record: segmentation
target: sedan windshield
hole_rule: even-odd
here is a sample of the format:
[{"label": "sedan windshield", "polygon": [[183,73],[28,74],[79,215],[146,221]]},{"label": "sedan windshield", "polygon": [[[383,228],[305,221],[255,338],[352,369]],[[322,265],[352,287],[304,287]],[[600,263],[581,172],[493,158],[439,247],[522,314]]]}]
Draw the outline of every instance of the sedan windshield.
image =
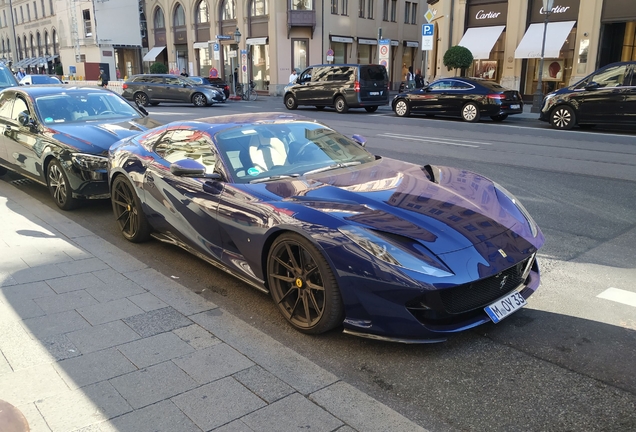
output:
[{"label": "sedan windshield", "polygon": [[62,84],[61,80],[60,80],[56,77],[49,76],[45,75],[31,75],[31,80],[32,84]]},{"label": "sedan windshield", "polygon": [[375,156],[366,151],[360,144],[321,124],[310,122],[284,122],[241,126],[220,132],[215,137],[221,155],[237,183],[258,182],[303,176],[371,162],[375,160]]},{"label": "sedan windshield", "polygon": [[120,97],[112,93],[103,91],[97,92],[85,91],[87,92],[65,92],[38,97],[35,101],[35,105],[41,120],[45,124],[73,122],[97,121],[123,117],[128,118],[141,118],[142,116],[124,100]]}]

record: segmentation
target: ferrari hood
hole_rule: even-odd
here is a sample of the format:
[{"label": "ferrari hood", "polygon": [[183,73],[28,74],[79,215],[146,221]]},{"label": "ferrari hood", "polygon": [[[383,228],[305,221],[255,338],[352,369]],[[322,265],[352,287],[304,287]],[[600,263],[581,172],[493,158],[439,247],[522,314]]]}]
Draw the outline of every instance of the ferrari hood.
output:
[{"label": "ferrari hood", "polygon": [[162,124],[149,117],[142,118],[124,121],[106,122],[94,122],[62,123],[50,125],[48,133],[55,139],[71,147],[75,151],[96,154],[101,154],[107,152],[109,147],[114,143],[122,139]]},{"label": "ferrari hood", "polygon": [[525,237],[524,245],[533,238],[526,220],[510,214],[500,201],[492,181],[473,172],[447,167],[433,167],[434,174],[420,166],[386,158],[365,166],[337,170],[317,178],[258,184],[284,202],[304,206],[340,219],[343,223],[359,225],[366,228],[419,240],[437,255],[460,250],[489,240],[509,230],[517,237]]}]

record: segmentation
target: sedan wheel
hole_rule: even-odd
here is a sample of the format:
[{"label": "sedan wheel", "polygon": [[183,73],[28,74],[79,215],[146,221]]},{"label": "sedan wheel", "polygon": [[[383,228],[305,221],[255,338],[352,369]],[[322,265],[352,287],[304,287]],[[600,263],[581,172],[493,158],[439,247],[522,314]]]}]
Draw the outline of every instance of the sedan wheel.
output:
[{"label": "sedan wheel", "polygon": [[288,110],[294,110],[298,107],[296,99],[292,94],[290,94],[285,97],[285,105]]},{"label": "sedan wheel", "polygon": [[204,94],[199,93],[197,93],[192,96],[192,103],[197,107],[203,107],[207,105],[207,99]]},{"label": "sedan wheel", "polygon": [[344,97],[340,96],[336,98],[335,103],[335,108],[338,113],[345,113],[347,112],[349,108]]},{"label": "sedan wheel", "polygon": [[402,117],[406,117],[410,115],[410,108],[407,101],[403,99],[401,99],[396,102],[394,112],[395,110],[396,115]]},{"label": "sedan wheel", "polygon": [[122,234],[127,240],[137,243],[148,240],[150,236],[150,226],[142,210],[140,200],[136,195],[131,184],[124,175],[120,175],[115,178],[112,186],[111,201],[116,220]]},{"label": "sedan wheel", "polygon": [[296,329],[306,334],[317,334],[325,332],[341,324],[343,319],[343,305],[336,279],[327,262],[318,249],[309,241],[300,235],[292,233],[286,233],[277,238],[270,250],[268,258],[268,281],[272,296],[285,319]]},{"label": "sedan wheel", "polygon": [[136,104],[140,105],[145,107],[149,105],[149,100],[148,96],[144,93],[140,92],[135,94],[134,99]]},{"label": "sedan wheel", "polygon": [[555,128],[567,130],[572,129],[576,123],[574,111],[569,107],[565,105],[556,107],[552,112],[551,117],[551,123]]},{"label": "sedan wheel", "polygon": [[462,109],[461,114],[463,120],[469,122],[479,122],[480,116],[479,107],[474,103],[470,102],[465,105]]},{"label": "sedan wheel", "polygon": [[72,191],[66,174],[59,161],[53,160],[48,164],[47,171],[47,183],[52,197],[58,207],[64,210],[70,210],[78,206],[78,200],[72,197]]}]

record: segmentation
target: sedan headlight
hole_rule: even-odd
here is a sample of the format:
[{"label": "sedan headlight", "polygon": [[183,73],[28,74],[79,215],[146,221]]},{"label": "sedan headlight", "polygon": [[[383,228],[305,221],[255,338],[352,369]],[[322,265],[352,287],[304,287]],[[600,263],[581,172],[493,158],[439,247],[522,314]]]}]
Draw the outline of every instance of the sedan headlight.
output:
[{"label": "sedan headlight", "polygon": [[79,153],[73,153],[71,157],[73,164],[79,168],[86,171],[107,170],[108,168],[108,158],[106,157],[95,155]]},{"label": "sedan headlight", "polygon": [[[367,252],[379,259],[390,264],[417,272],[432,276],[441,277],[453,276],[450,270],[441,263],[435,260],[426,253],[427,249],[415,241],[411,239],[408,245],[402,244],[395,239],[391,239],[385,238],[369,230],[354,226],[339,227],[339,231]],[[405,241],[410,239],[403,238]]]},{"label": "sedan headlight", "polygon": [[[512,202],[516,208],[527,222],[534,238],[538,235],[538,227],[536,223],[525,208],[513,194],[508,191],[502,186],[495,182],[493,182],[495,189],[499,199],[500,203],[503,201],[499,197],[499,193],[506,197],[508,201]],[[510,213],[511,209],[507,208]],[[505,205],[502,206],[506,207]]]}]

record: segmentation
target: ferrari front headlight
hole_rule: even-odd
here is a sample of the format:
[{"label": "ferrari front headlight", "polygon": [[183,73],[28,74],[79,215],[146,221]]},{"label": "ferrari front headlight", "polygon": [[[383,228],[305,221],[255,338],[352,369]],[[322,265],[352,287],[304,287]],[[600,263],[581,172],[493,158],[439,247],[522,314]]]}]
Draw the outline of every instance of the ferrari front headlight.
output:
[{"label": "ferrari front headlight", "polygon": [[426,249],[416,241],[404,238],[405,241],[410,240],[410,245],[402,244],[395,239],[391,239],[383,236],[379,233],[356,226],[346,226],[339,228],[339,231],[368,253],[381,260],[390,264],[417,272],[432,276],[440,277],[453,276],[448,268],[441,263],[426,254]]}]

